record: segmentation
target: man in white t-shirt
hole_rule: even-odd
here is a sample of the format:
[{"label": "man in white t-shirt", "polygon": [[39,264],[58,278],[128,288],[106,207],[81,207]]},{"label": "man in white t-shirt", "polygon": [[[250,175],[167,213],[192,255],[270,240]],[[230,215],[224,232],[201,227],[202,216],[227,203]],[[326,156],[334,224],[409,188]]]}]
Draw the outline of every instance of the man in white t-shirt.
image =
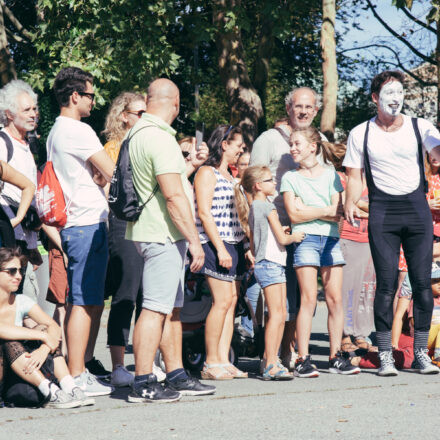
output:
[{"label": "man in white t-shirt", "polygon": [[[35,129],[37,121],[37,96],[28,84],[20,80],[13,80],[0,90],[0,122],[4,127],[1,131],[6,135],[6,139],[0,138],[0,160],[7,162],[14,168],[26,176],[36,185],[37,181],[37,168],[26,137],[27,132]],[[13,227],[17,244],[22,250],[23,254],[28,255],[30,261],[24,282],[20,289],[25,294],[36,300],[39,292],[34,270],[41,264],[41,257],[37,249],[37,232],[27,229],[21,224],[17,223],[14,212],[10,207],[11,200],[18,204],[21,199],[21,189],[11,184],[5,182],[0,198],[0,203],[4,212],[8,216]],[[7,143],[12,147],[9,157]]]},{"label": "man in white t-shirt", "polygon": [[[291,223],[285,208],[282,195],[279,191],[283,175],[287,172],[298,167],[291,156],[289,138],[291,134],[292,128],[306,128],[311,125],[320,107],[320,97],[316,91],[308,87],[300,87],[292,90],[285,98],[286,110],[289,122],[263,132],[253,143],[249,166],[260,165],[268,166],[276,181],[276,191],[273,202],[277,210],[281,223],[288,227]],[[281,349],[281,358],[285,366],[293,370],[295,365],[294,351],[295,339],[295,318],[299,308],[299,295],[295,273],[292,264],[293,247],[289,246],[287,250],[288,254],[286,271],[288,319],[286,323]],[[257,292],[259,295],[259,286],[255,284]],[[328,140],[322,134],[323,140]]]},{"label": "man in white t-shirt", "polygon": [[67,333],[67,341],[69,369],[77,384],[88,396],[110,394],[112,388],[96,381],[95,377],[86,369],[85,360],[86,351],[93,353],[104,303],[104,286],[108,255],[106,221],[108,213],[108,206],[104,189],[113,172],[114,164],[103,148],[96,134],[90,126],[80,120],[90,115],[94,103],[93,76],[76,67],[69,67],[61,70],[55,79],[54,92],[61,109],[60,114],[50,132],[47,141],[47,158],[53,162],[54,169],[63,191],[67,209],[67,222],[60,234],[64,251],[69,259],[67,269],[69,285]]},{"label": "man in white t-shirt", "polygon": [[433,298],[431,288],[431,271],[433,240],[432,216],[425,195],[427,188],[423,164],[425,152],[440,151],[440,132],[428,120],[411,118],[400,113],[404,97],[404,75],[398,71],[385,71],[373,78],[371,86],[372,100],[377,106],[377,116],[357,126],[350,132],[344,164],[347,170],[348,180],[345,210],[345,218],[353,224],[355,214],[359,214],[356,205],[362,193],[362,170],[364,170],[369,192],[369,240],[377,278],[377,285],[374,304],[375,325],[381,365],[378,373],[381,377],[398,375],[394,365],[391,342],[391,331],[393,316],[393,301],[397,285],[399,252],[402,245],[405,254],[410,279],[413,286],[414,312],[414,348],[415,360],[414,367],[424,374],[439,373],[438,367],[432,364],[427,352],[427,345],[433,307]]}]

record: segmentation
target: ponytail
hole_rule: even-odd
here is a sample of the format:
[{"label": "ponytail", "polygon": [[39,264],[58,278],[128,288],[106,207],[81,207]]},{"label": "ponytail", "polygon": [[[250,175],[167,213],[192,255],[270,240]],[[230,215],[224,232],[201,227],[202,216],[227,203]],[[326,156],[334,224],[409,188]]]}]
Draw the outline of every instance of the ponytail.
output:
[{"label": "ponytail", "polygon": [[249,215],[249,203],[247,197],[244,192],[244,188],[240,184],[236,184],[234,187],[235,198],[235,202],[239,220],[242,227],[247,237],[250,238],[250,229],[248,221]]},{"label": "ponytail", "polygon": [[342,167],[342,163],[345,156],[346,150],[346,145],[339,143],[332,143],[324,141],[319,141],[319,146],[322,153],[323,159],[325,163],[329,164],[333,164],[336,170],[340,170]]}]

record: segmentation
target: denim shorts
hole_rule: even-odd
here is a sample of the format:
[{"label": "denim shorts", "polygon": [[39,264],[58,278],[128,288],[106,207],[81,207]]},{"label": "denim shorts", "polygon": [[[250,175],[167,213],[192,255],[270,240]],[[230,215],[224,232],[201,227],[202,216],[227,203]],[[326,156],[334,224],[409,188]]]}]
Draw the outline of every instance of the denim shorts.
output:
[{"label": "denim shorts", "polygon": [[345,261],[341,250],[338,237],[333,237],[309,234],[306,234],[303,241],[295,245],[293,264],[294,267],[310,266],[323,267],[341,265],[345,265]]},{"label": "denim shorts", "polygon": [[256,279],[259,284],[263,289],[268,286],[275,284],[286,283],[285,267],[277,263],[264,259],[255,264],[254,269],[254,274]]},{"label": "denim shorts", "polygon": [[165,314],[170,314],[175,307],[182,307],[184,298],[184,288],[185,258],[187,250],[187,244],[186,240],[180,240],[174,243],[167,239],[166,243],[144,242],[134,242],[139,254],[144,258],[143,279],[143,298],[142,307],[152,311],[159,312]]},{"label": "denim shorts", "polygon": [[232,282],[242,280],[246,269],[245,264],[243,241],[235,244],[224,242],[227,251],[232,258],[232,267],[229,269],[220,266],[216,249],[212,243],[213,242],[207,242],[202,245],[205,255],[205,260],[204,265],[200,272],[201,273],[216,279]]},{"label": "denim shorts", "polygon": [[102,222],[93,225],[81,226],[73,226],[62,230],[60,234],[61,236],[63,249],[68,257],[68,264],[67,271],[69,288],[68,303],[75,305],[103,305],[104,301],[104,290],[108,257],[108,245],[106,224]]}]

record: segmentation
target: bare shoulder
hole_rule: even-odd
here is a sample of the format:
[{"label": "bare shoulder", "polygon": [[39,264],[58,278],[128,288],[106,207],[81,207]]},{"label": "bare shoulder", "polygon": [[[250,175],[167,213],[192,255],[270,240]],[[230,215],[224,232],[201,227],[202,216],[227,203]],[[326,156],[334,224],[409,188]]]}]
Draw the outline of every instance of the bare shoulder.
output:
[{"label": "bare shoulder", "polygon": [[212,168],[213,167],[207,166],[201,166],[198,170],[195,177],[195,181],[199,181],[207,182],[216,181],[216,177]]}]

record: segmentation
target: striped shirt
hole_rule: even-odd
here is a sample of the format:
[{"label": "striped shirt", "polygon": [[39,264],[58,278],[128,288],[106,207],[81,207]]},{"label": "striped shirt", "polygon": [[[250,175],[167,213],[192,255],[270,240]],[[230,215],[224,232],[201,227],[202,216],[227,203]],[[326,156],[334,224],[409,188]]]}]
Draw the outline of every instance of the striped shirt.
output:
[{"label": "striped shirt", "polygon": [[[234,188],[234,182],[229,180],[222,176],[218,170],[213,167],[211,167],[216,177],[216,182],[211,209],[211,213],[215,221],[220,238],[224,241],[230,243],[238,243],[242,241],[245,235],[240,223],[235,203]],[[197,201],[195,202],[196,210],[196,225],[201,243],[205,243],[211,241],[205,232],[201,221],[198,214]]]}]

